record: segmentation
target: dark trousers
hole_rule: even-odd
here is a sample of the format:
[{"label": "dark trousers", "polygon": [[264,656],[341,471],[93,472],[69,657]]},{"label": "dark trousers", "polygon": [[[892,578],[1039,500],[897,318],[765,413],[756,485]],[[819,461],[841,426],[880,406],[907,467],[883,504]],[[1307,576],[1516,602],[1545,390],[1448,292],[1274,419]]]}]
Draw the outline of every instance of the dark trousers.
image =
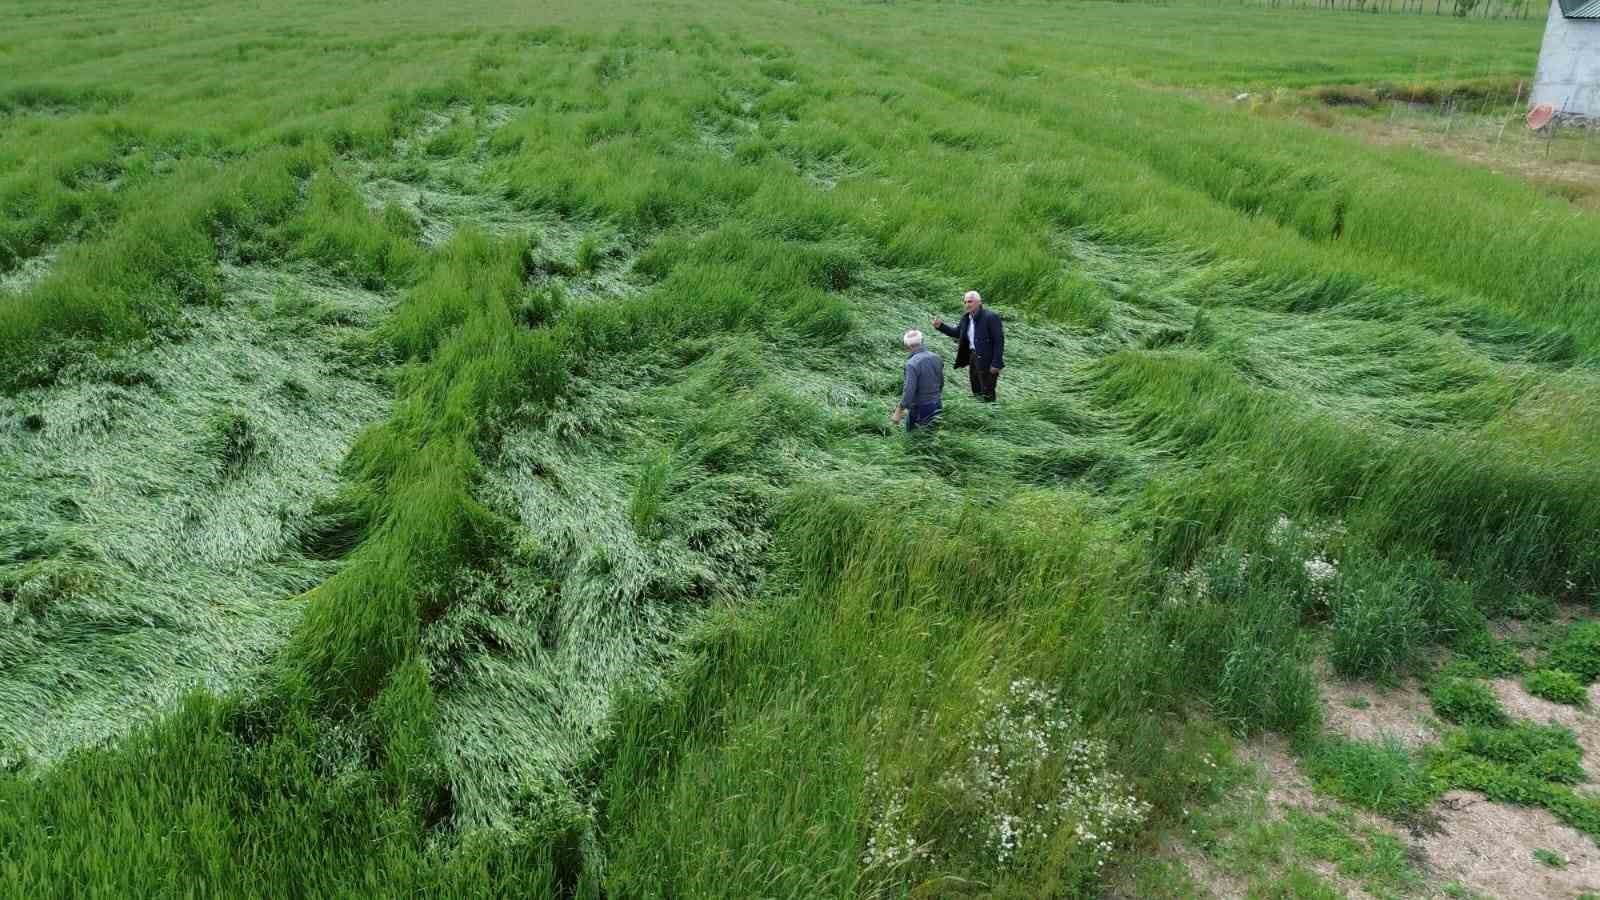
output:
[{"label": "dark trousers", "polygon": [[985,402],[993,402],[996,398],[996,391],[999,373],[990,373],[989,363],[985,360],[974,357],[969,363],[969,377],[971,389],[974,396]]},{"label": "dark trousers", "polygon": [[908,431],[937,424],[938,416],[942,408],[940,401],[930,401],[916,404],[907,411],[906,426]]}]

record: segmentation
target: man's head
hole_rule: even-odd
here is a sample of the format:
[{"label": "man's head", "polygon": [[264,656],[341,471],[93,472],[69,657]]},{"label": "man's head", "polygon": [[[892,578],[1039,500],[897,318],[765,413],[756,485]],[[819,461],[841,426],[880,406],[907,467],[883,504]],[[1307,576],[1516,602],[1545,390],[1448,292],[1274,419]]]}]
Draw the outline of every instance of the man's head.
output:
[{"label": "man's head", "polygon": [[974,290],[970,290],[965,293],[963,302],[965,311],[969,314],[975,313],[982,303],[982,299],[979,293]]},{"label": "man's head", "polygon": [[924,336],[921,331],[913,329],[906,332],[903,336],[903,344],[908,351],[915,353],[919,351],[923,348],[924,340]]}]

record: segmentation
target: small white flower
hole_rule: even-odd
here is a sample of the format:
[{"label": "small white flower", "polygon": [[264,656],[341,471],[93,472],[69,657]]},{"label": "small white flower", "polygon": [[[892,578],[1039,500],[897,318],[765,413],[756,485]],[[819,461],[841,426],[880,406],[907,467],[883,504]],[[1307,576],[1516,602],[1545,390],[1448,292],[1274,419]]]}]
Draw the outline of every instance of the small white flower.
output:
[{"label": "small white flower", "polygon": [[1330,561],[1319,555],[1304,561],[1303,566],[1307,579],[1314,583],[1321,583],[1330,581],[1338,575],[1336,561]]}]

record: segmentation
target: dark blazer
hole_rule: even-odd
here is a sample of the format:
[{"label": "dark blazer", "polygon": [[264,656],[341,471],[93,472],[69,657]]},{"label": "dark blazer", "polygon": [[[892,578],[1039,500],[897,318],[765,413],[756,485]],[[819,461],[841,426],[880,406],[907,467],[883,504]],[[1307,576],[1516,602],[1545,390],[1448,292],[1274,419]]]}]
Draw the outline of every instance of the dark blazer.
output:
[{"label": "dark blazer", "polygon": [[[975,341],[978,355],[989,367],[1004,368],[1004,343],[1003,324],[1000,316],[985,306],[980,306],[976,314]],[[958,369],[967,366],[971,352],[966,335],[969,319],[974,317],[964,313],[959,323],[953,327],[943,324],[937,326],[940,332],[957,340],[957,351],[954,367]]]}]

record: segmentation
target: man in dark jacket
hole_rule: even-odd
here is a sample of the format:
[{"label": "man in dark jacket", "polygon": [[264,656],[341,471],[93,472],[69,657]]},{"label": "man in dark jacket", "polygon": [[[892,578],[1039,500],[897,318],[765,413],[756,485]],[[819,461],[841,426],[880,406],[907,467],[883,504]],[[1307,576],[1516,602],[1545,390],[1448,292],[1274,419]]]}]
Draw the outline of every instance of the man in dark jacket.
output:
[{"label": "man in dark jacket", "polygon": [[931,321],[936,330],[957,340],[956,368],[968,367],[971,391],[980,401],[993,402],[996,398],[997,381],[1004,366],[1004,343],[1003,324],[999,315],[983,306],[982,299],[977,291],[967,291],[964,297],[965,313],[956,327],[946,326],[938,316]]}]

